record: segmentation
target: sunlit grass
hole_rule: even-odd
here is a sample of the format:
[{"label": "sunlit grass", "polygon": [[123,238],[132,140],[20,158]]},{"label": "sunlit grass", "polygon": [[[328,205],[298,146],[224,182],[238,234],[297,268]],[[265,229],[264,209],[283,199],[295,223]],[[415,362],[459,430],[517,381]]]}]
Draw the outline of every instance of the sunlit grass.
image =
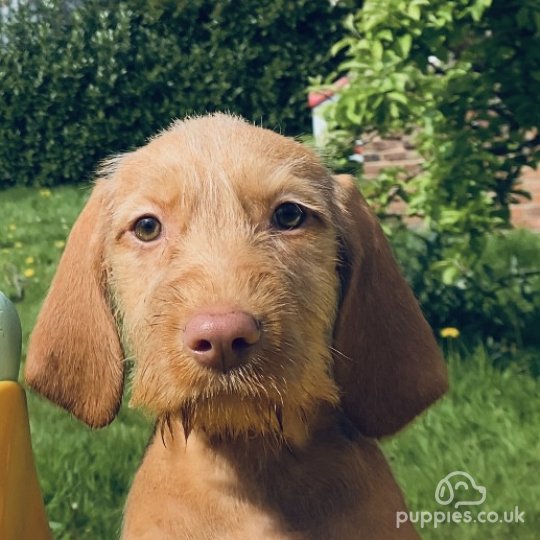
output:
[{"label": "sunlit grass", "polygon": [[[466,524],[424,528],[421,533],[426,539],[536,539],[540,528],[540,507],[538,503],[538,472],[540,464],[540,409],[538,380],[516,369],[503,371],[492,368],[483,348],[468,352],[456,346],[462,358],[450,362],[451,388],[449,395],[411,426],[395,437],[383,443],[385,452],[405,493],[411,511],[450,510],[437,504],[433,495],[438,481],[454,470],[468,471],[487,491],[487,499],[479,510],[512,511],[516,505],[525,513],[525,524]],[[125,496],[152,429],[151,424],[138,413],[124,408],[111,426],[99,431],[92,431],[73,419],[66,413],[29,393],[29,401],[34,449],[40,479],[49,518],[58,540],[96,540],[117,538]],[[0,192],[0,288],[14,299],[21,315],[26,341],[64,245],[67,234],[88,195],[88,189],[65,187],[47,191],[16,189]]]},{"label": "sunlit grass", "polygon": [[57,540],[111,540],[118,537],[125,498],[134,473],[141,460],[145,446],[152,432],[152,425],[138,413],[123,407],[119,416],[111,426],[97,431],[88,428],[58,408],[28,392],[33,444],[36,464],[49,520]]},{"label": "sunlit grass", "polygon": [[42,300],[51,280],[71,226],[89,194],[89,188],[73,187],[62,187],[52,190],[46,189],[36,190],[16,188],[0,192],[0,214],[3,218],[0,222],[0,289],[17,303],[21,317],[25,344],[36,317]]},{"label": "sunlit grass", "polygon": [[540,507],[538,503],[538,471],[540,464],[540,431],[539,382],[529,375],[510,369],[501,371],[491,366],[484,349],[480,348],[470,353],[452,358],[449,365],[451,385],[450,393],[439,403],[399,435],[384,443],[385,452],[405,493],[411,511],[455,511],[453,506],[442,506],[435,501],[435,490],[439,481],[453,471],[466,471],[479,483],[487,488],[487,500],[479,507],[460,507],[459,510],[510,512],[517,506],[525,513],[525,524],[455,524],[424,528],[421,535],[427,539],[535,539],[540,528]]}]

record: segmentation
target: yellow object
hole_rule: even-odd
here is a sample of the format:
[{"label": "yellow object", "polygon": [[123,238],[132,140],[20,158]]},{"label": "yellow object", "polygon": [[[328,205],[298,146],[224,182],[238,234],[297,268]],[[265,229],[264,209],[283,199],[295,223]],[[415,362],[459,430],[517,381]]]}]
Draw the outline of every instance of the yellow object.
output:
[{"label": "yellow object", "polygon": [[26,399],[24,391],[18,383],[11,381],[0,381],[0,539],[5,540],[51,540],[52,536],[49,529],[32,454]]},{"label": "yellow object", "polygon": [[460,333],[458,329],[454,327],[446,327],[442,329],[441,329],[440,333],[441,337],[455,339],[459,337]]},{"label": "yellow object", "polygon": [[24,390],[16,381],[18,377],[21,345],[21,331],[20,322],[14,307],[0,291],[0,540],[52,540],[38,481],[32,451],[26,397]]}]

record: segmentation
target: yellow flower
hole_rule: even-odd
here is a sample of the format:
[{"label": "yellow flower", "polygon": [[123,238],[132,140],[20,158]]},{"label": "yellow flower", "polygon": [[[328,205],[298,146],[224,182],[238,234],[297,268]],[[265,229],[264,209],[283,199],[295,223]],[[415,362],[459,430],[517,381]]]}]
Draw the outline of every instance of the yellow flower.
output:
[{"label": "yellow flower", "polygon": [[11,231],[15,231],[17,228],[16,224],[12,223],[8,225],[8,229]]},{"label": "yellow flower", "polygon": [[20,242],[15,242],[14,244],[15,248],[20,249],[22,248],[22,243]]},{"label": "yellow flower", "polygon": [[59,240],[54,242],[54,246],[59,249],[62,249],[65,245],[65,241],[63,240]]},{"label": "yellow flower", "polygon": [[25,259],[25,264],[30,265],[34,263],[34,257],[30,256]]},{"label": "yellow flower", "polygon": [[459,337],[460,333],[458,329],[454,327],[446,327],[442,329],[441,328],[440,333],[441,337],[446,338],[455,339]]},{"label": "yellow flower", "polygon": [[35,274],[35,270],[32,268],[26,268],[23,273],[25,277],[30,278],[34,276]]},{"label": "yellow flower", "polygon": [[50,189],[46,188],[44,188],[39,191],[41,197],[47,198],[51,197],[52,193]]}]

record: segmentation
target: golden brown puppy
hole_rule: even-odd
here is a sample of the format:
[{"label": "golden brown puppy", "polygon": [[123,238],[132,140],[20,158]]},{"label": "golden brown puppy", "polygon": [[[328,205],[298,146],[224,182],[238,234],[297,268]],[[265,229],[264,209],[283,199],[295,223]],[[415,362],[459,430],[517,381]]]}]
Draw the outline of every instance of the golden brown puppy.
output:
[{"label": "golden brown puppy", "polygon": [[447,390],[446,372],[434,339],[408,286],[400,275],[378,223],[348,177],[332,177],[311,151],[294,141],[224,114],[180,121],[139,150],[116,158],[104,168],[90,199],[74,227],[31,339],[25,374],[31,386],[93,427],[105,426],[115,418],[121,400],[125,357],[135,358],[132,380],[132,401],[157,416],[157,429],[132,486],[126,506],[123,539],[245,540],[260,539],[336,540],[418,538],[410,524],[396,528],[396,512],[404,509],[403,499],[375,439],[396,432]]}]

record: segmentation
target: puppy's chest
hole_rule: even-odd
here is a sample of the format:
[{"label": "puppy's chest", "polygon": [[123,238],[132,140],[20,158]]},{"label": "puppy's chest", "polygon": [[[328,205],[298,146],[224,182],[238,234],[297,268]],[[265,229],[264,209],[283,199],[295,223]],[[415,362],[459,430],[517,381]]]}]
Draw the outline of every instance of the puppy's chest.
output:
[{"label": "puppy's chest", "polygon": [[[355,482],[337,487],[331,480],[321,479],[320,471],[310,471],[302,461],[294,466],[294,456],[283,462],[278,461],[262,471],[254,467],[241,468],[242,457],[232,466],[227,458],[210,452],[191,440],[187,447],[165,448],[157,441],[150,448],[137,475],[129,497],[126,510],[123,540],[145,538],[209,540],[240,540],[258,538],[273,540],[327,540],[348,538],[336,523],[343,523],[343,516],[357,498]],[[146,537],[143,533],[151,522],[153,532]],[[335,500],[329,506],[329,496]]]}]

